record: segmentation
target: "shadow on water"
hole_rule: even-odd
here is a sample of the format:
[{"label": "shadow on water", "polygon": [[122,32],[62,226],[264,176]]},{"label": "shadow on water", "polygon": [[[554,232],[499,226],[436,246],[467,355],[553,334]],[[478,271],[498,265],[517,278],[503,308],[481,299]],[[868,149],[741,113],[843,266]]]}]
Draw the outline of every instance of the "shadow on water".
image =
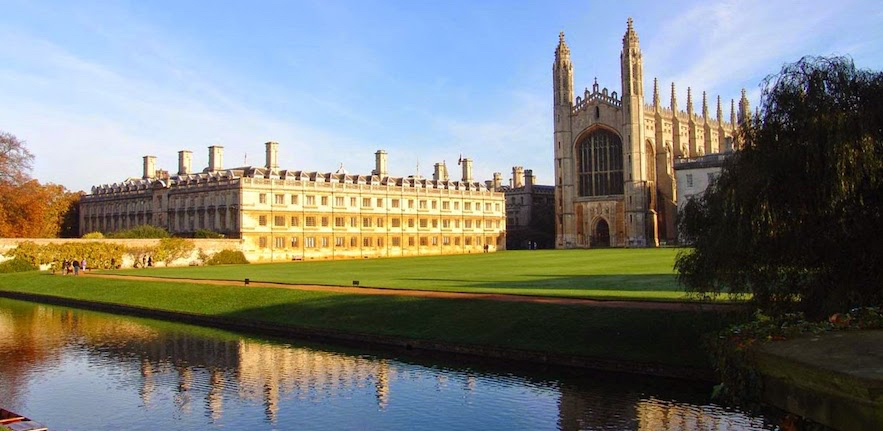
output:
[{"label": "shadow on water", "polygon": [[[287,430],[309,419],[312,428],[415,428],[508,429],[517,428],[602,429],[770,429],[764,419],[722,409],[708,403],[709,385],[658,378],[424,357],[395,352],[251,336],[184,324],[0,299],[0,388],[0,405],[17,408],[60,429],[102,428],[110,425],[125,429],[266,428],[268,423]],[[342,309],[321,304],[284,305],[239,313],[282,314],[303,311],[334,313],[328,320],[352,318],[353,308],[372,304],[359,296]],[[77,385],[54,378],[54,374],[80,376]],[[416,311],[406,306],[402,314]],[[83,411],[106,413],[84,415]],[[365,400],[374,407],[365,409]]]}]

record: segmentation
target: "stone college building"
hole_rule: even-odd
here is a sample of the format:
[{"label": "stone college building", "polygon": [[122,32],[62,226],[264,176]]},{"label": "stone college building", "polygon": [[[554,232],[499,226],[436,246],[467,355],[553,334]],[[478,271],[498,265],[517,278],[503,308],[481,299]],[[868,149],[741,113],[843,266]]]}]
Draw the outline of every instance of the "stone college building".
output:
[{"label": "stone college building", "polygon": [[[629,18],[621,52],[621,94],[599,88],[597,81],[580,96],[574,93],[572,56],[561,33],[552,69],[553,76],[556,248],[581,248],[603,246],[636,247],[656,246],[677,241],[675,222],[677,211],[676,179],[674,169],[674,159],[687,159],[733,150],[734,132],[737,123],[735,104],[731,99],[729,121],[724,121],[720,97],[717,98],[716,117],[710,115],[706,96],[703,91],[701,113],[694,113],[691,88],[687,90],[686,112],[679,110],[673,83],[669,107],[661,106],[657,83],[654,79],[652,102],[645,105],[642,55],[638,37]],[[748,117],[748,102],[743,89],[738,122]]]},{"label": "stone college building", "polygon": [[209,146],[208,167],[200,172],[192,172],[192,152],[180,150],[178,174],[173,176],[156,168],[156,157],[144,156],[143,176],[112,184],[93,187],[90,194],[83,197],[80,206],[80,235],[90,232],[108,233],[145,224],[163,227],[173,234],[187,236],[201,229],[222,233],[231,238],[241,238],[242,251],[260,261],[274,261],[431,255],[487,252],[505,249],[506,214],[504,196],[472,178],[472,160],[462,159],[462,179],[450,180],[444,163],[436,163],[433,178],[390,176],[387,171],[387,153],[381,150],[375,154],[375,170],[369,175],[353,175],[341,169],[333,173],[280,169],[278,165],[278,143],[268,141],[266,145],[266,165],[261,167],[247,166],[223,169],[223,146]]}]

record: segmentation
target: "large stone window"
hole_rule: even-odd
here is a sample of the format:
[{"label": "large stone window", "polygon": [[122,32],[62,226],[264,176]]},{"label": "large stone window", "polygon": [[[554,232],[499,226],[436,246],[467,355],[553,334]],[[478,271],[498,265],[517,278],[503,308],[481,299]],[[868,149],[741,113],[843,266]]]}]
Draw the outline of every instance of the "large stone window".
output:
[{"label": "large stone window", "polygon": [[623,165],[622,142],[618,135],[608,130],[599,129],[585,137],[578,145],[578,168],[579,196],[596,196],[619,195],[623,194]]}]

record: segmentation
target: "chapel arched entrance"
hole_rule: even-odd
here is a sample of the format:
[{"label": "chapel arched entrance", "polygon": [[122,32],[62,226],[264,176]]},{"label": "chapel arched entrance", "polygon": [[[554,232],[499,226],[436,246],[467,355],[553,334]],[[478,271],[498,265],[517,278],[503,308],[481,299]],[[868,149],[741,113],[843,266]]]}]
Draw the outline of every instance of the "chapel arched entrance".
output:
[{"label": "chapel arched entrance", "polygon": [[595,225],[592,236],[592,247],[610,247],[610,230],[608,222],[604,218],[600,218]]}]

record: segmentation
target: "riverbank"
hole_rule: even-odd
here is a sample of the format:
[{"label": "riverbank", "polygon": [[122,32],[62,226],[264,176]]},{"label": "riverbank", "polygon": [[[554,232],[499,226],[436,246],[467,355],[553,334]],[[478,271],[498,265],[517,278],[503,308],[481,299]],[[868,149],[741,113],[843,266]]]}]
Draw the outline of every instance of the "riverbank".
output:
[{"label": "riverbank", "polygon": [[742,317],[736,313],[693,310],[656,310],[595,307],[555,304],[348,294],[331,292],[207,285],[171,281],[113,280],[82,277],[64,277],[38,273],[0,274],[0,296],[68,305],[276,335],[480,356],[506,361],[512,360],[690,378],[711,378],[710,366],[701,342],[703,334],[713,332]]}]

